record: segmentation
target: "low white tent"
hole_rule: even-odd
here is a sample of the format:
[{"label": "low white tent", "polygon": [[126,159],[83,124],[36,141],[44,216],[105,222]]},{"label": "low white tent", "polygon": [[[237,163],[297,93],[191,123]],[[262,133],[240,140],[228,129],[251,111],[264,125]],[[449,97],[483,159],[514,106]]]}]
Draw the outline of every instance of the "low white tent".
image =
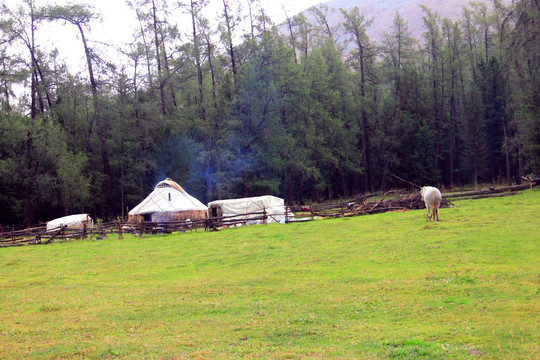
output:
[{"label": "low white tent", "polygon": [[167,178],[156,185],[154,189],[145,199],[129,212],[129,217],[128,221],[133,222],[143,221],[162,222],[194,220],[203,219],[206,217],[208,208],[198,200],[190,195],[178,184],[169,178]]},{"label": "low white tent", "polygon": [[93,227],[93,221],[91,217],[87,214],[75,214],[55,219],[47,222],[47,231],[56,230],[65,227],[71,229],[76,229],[81,230],[85,223],[87,227]]},{"label": "low white tent", "polygon": [[246,224],[259,224],[264,222],[261,220],[250,220],[250,218],[259,217],[262,215],[247,215],[253,213],[260,213],[265,211],[268,216],[267,223],[278,222],[283,223],[285,220],[285,214],[286,210],[283,199],[269,195],[254,197],[236,199],[218,200],[208,203],[211,217],[233,217],[226,220],[246,220]]}]

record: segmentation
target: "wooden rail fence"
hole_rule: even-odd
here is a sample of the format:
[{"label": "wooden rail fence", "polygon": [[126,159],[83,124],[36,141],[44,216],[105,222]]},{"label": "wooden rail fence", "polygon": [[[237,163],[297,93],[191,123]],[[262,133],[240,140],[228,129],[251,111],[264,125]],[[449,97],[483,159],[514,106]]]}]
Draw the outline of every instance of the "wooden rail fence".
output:
[{"label": "wooden rail fence", "polygon": [[[309,221],[319,218],[339,217],[359,215],[398,210],[399,211],[424,208],[423,202],[418,194],[408,197],[394,196],[390,199],[386,199],[387,192],[377,201],[368,202],[367,199],[378,195],[369,195],[346,201],[303,206],[287,206],[285,214],[269,214],[264,211],[232,216],[214,217],[208,217],[204,219],[172,222],[143,222],[133,223],[116,221],[107,223],[100,223],[90,228],[84,227],[77,229],[72,229],[64,227],[49,231],[43,226],[17,230],[13,225],[10,229],[0,228],[0,247],[46,244],[56,241],[62,241],[91,238],[96,239],[103,239],[109,234],[118,234],[118,238],[122,238],[124,233],[130,233],[138,235],[165,233],[182,232],[199,229],[210,230],[217,230],[221,228],[258,223],[265,224],[269,221],[276,220],[277,216],[285,219],[285,223]],[[491,196],[506,196],[514,194],[518,191],[538,186],[538,180],[533,185],[526,184],[497,188],[493,188],[457,193],[443,194],[443,202],[442,206],[448,206],[449,201],[444,202],[447,197],[454,200],[463,199],[473,199]]]}]

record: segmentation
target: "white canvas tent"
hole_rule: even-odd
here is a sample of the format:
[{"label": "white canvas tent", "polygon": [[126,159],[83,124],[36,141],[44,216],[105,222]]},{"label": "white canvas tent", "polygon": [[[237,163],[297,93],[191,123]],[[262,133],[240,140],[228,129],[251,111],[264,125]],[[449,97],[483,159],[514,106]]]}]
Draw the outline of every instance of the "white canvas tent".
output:
[{"label": "white canvas tent", "polygon": [[63,227],[80,230],[83,228],[84,224],[88,227],[93,227],[93,221],[91,217],[87,214],[75,214],[55,219],[47,222],[47,231],[51,231],[59,229]]},{"label": "white canvas tent", "polygon": [[167,178],[156,185],[154,189],[145,199],[129,212],[128,222],[148,221],[153,222],[161,222],[180,221],[204,219],[206,217],[208,208],[198,200],[190,195],[178,184],[169,178]]},{"label": "white canvas tent", "polygon": [[266,212],[268,216],[267,223],[276,222],[285,223],[285,214],[286,210],[283,199],[269,195],[254,197],[236,199],[218,200],[208,203],[208,207],[210,210],[210,216],[213,217],[219,216],[226,217],[233,217],[227,220],[246,220],[246,224],[260,224],[264,222],[261,220],[249,220],[250,218],[259,217],[262,215],[247,215],[251,213],[260,213],[264,211]]}]

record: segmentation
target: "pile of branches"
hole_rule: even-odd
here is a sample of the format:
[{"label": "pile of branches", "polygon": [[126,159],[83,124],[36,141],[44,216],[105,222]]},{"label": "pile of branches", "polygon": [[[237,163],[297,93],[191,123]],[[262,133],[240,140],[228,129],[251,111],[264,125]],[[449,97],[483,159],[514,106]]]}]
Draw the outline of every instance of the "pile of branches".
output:
[{"label": "pile of branches", "polygon": [[[348,211],[342,215],[346,216],[360,215],[394,211],[404,211],[418,209],[425,209],[425,205],[420,194],[409,195],[405,197],[397,191],[391,191],[384,194],[378,202],[367,202],[366,200],[369,196],[348,204]],[[540,179],[537,178],[523,179],[527,181],[522,184],[495,188],[493,187],[471,191],[448,193],[444,193],[440,208],[449,207],[453,206],[449,198],[453,200],[474,199],[478,199],[490,197],[497,197],[514,195],[519,191],[534,187],[540,184]]]},{"label": "pile of branches", "polygon": [[[344,216],[349,216],[371,214],[393,211],[398,212],[403,212],[408,210],[421,209],[425,209],[425,204],[420,194],[416,194],[405,197],[401,195],[394,195],[390,198],[387,197],[393,193],[393,191],[384,194],[381,199],[376,202],[357,201],[349,204],[349,211],[344,214]],[[452,204],[443,197],[440,207],[450,207]]]}]

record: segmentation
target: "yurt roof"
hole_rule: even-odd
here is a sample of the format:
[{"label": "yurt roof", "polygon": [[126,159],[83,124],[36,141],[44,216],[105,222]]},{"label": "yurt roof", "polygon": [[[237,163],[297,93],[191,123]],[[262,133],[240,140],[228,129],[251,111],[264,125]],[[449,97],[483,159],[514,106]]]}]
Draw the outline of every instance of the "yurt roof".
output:
[{"label": "yurt roof", "polygon": [[206,211],[207,207],[198,200],[190,195],[178,184],[169,178],[167,178],[157,184],[152,192],[139,204],[129,212],[129,215],[140,215],[159,212],[171,212],[186,211],[201,210]]}]

